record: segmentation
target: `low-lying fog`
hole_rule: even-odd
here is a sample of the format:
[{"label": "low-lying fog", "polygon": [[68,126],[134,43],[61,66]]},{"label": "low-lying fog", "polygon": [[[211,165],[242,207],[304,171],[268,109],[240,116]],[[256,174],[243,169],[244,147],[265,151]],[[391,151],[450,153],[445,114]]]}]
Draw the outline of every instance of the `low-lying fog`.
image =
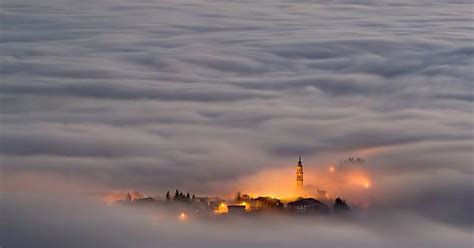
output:
[{"label": "low-lying fog", "polygon": [[[61,247],[253,248],[268,247],[296,248],[300,247],[429,248],[473,247],[474,151],[473,8],[472,0],[105,0],[2,0],[0,6],[0,248]],[[326,189],[332,197],[342,197],[352,207],[357,200],[371,205],[367,211],[354,211],[351,218],[300,218],[276,216],[230,220],[210,219],[179,221],[176,215],[154,210],[109,207],[93,193],[135,191],[154,197],[179,189],[197,196],[221,196],[239,191],[257,196],[271,194],[281,197],[294,187],[294,171],[298,156],[302,155],[305,187]],[[364,173],[328,173],[329,165],[351,156],[365,158]]]},{"label": "low-lying fog", "polygon": [[264,216],[245,216],[233,219],[223,218],[195,219],[191,214],[187,220],[179,220],[178,215],[156,208],[150,209],[113,206],[109,207],[96,199],[85,195],[78,197],[65,196],[57,192],[53,194],[30,193],[4,194],[1,203],[2,219],[0,223],[0,245],[5,248],[12,247],[161,247],[165,248],[192,247],[360,247],[373,247],[473,247],[472,229],[468,227],[456,227],[406,212],[390,210],[386,211],[376,210],[369,212],[353,212],[351,216],[343,217],[301,217],[274,215]]}]

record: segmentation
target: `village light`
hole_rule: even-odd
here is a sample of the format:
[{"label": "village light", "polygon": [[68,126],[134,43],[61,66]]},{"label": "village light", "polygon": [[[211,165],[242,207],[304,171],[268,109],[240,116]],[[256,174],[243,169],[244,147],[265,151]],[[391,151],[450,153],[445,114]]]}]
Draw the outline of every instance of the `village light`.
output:
[{"label": "village light", "polygon": [[188,219],[188,217],[186,213],[181,213],[179,216],[179,220],[184,221]]},{"label": "village light", "polygon": [[247,203],[247,202],[244,202],[240,203],[240,205],[245,206],[245,210],[248,211],[250,210],[250,204]]},{"label": "village light", "polygon": [[370,186],[370,182],[366,182],[364,185],[365,188],[370,188],[371,184]]},{"label": "village light", "polygon": [[216,210],[214,210],[215,213],[220,214],[224,214],[228,212],[228,208],[226,204],[225,203],[221,203]]}]

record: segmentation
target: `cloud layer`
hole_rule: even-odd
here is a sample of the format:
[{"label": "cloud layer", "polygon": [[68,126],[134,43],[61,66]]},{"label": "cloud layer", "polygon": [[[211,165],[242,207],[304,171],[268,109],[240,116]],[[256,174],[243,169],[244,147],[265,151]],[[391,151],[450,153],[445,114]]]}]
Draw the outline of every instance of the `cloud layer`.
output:
[{"label": "cloud layer", "polygon": [[424,212],[417,203],[424,196],[436,206],[431,213],[437,220],[472,225],[472,200],[473,122],[473,76],[472,3],[468,1],[334,1],[221,1],[207,0],[185,1],[121,1],[5,0],[2,4],[2,31],[0,47],[2,51],[1,110],[1,171],[3,188],[11,192],[25,174],[47,174],[79,184],[91,184],[105,190],[130,189],[158,193],[174,187],[193,189],[198,193],[218,193],[219,186],[265,170],[293,166],[297,156],[302,153],[306,167],[318,168],[348,156],[365,156],[368,168],[382,178],[378,195],[389,195],[395,205],[402,198],[408,201],[403,208]]}]

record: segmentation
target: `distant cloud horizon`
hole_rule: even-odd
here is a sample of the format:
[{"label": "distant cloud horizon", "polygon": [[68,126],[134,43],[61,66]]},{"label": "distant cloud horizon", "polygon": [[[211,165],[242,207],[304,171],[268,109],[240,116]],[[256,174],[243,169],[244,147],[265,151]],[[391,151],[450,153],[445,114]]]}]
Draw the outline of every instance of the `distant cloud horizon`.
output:
[{"label": "distant cloud horizon", "polygon": [[[473,107],[474,93],[472,17],[472,2],[463,0],[341,1],[282,0],[232,1],[199,0],[193,1],[117,1],[3,0],[2,7],[1,64],[1,140],[0,144],[2,193],[54,183],[107,191],[128,189],[158,193],[177,188],[209,194],[237,190],[232,184],[269,171],[281,171],[294,166],[300,154],[309,169],[316,171],[338,160],[361,155],[367,162],[365,167],[381,181],[372,194],[404,209],[452,225],[473,226]],[[420,206],[420,200],[429,203],[430,209]]]}]

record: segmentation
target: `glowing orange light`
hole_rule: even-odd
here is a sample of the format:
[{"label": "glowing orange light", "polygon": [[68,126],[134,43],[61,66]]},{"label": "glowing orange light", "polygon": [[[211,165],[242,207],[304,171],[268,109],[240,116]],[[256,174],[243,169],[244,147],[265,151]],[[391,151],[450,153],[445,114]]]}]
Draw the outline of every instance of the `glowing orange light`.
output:
[{"label": "glowing orange light", "polygon": [[247,202],[243,202],[238,205],[242,205],[245,206],[245,210],[248,211],[250,210],[250,204],[247,203]]},{"label": "glowing orange light", "polygon": [[188,219],[188,217],[186,213],[181,213],[179,216],[179,220],[184,221]]},{"label": "glowing orange light", "polygon": [[[357,194],[361,191],[368,192],[376,186],[372,180],[372,175],[366,166],[339,166],[334,163],[329,163],[305,168],[305,179],[304,177],[305,187],[302,192],[295,190],[295,169],[291,166],[281,166],[281,169],[267,169],[251,175],[241,178],[231,184],[240,191],[256,197],[261,196],[276,197],[284,201],[292,201],[301,196],[306,197],[323,197],[322,193],[315,192],[316,187],[325,191],[325,197],[330,198],[348,195],[352,195],[351,201],[355,199],[362,200],[367,196],[363,194]],[[240,205],[242,201],[246,201],[252,211],[256,204],[244,198],[236,203]]]},{"label": "glowing orange light", "polygon": [[214,212],[220,214],[224,214],[228,212],[228,209],[226,204],[225,203],[221,203],[218,207]]}]

